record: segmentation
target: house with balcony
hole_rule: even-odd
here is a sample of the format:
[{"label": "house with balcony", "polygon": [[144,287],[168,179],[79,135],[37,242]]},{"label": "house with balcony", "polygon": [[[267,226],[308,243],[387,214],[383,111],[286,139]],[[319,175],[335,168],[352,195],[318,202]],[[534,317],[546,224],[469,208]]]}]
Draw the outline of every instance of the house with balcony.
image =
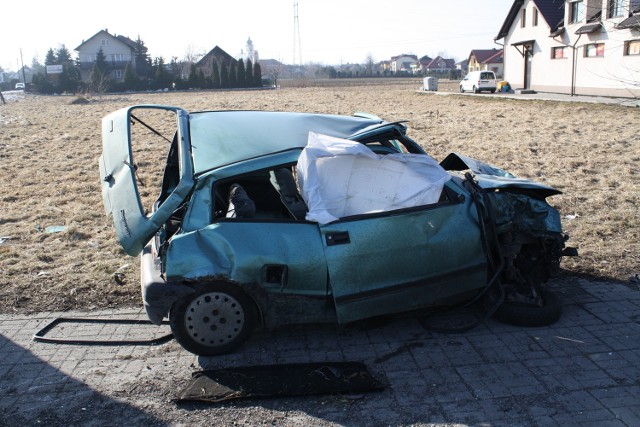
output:
[{"label": "house with balcony", "polygon": [[141,53],[146,53],[147,49],[129,38],[121,35],[113,35],[109,33],[107,29],[101,30],[74,49],[78,54],[78,62],[81,74],[81,78],[84,82],[88,80],[99,51],[101,48],[106,60],[109,74],[113,81],[122,81],[124,77],[124,71],[127,64],[135,61],[135,56],[138,49],[141,48]]},{"label": "house with balcony", "polygon": [[503,49],[475,49],[470,52],[467,64],[469,72],[476,71],[493,71],[498,78],[502,78],[503,74]]},{"label": "house with balcony", "polygon": [[640,0],[515,0],[512,5],[495,40],[504,45],[504,79],[510,82],[511,87],[538,91],[582,95],[621,97],[640,97]]}]

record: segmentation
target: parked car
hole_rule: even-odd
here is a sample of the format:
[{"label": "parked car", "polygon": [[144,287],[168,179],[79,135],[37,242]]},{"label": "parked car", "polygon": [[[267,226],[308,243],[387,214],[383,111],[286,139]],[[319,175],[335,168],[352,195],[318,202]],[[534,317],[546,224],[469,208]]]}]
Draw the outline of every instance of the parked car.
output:
[{"label": "parked car", "polygon": [[[407,135],[407,126],[362,113],[354,116],[254,111],[220,111],[188,112],[177,107],[148,105],[127,107],[109,114],[102,120],[103,152],[99,162],[105,210],[112,216],[118,241],[130,256],[141,254],[142,299],[150,321],[159,325],[167,315],[175,338],[185,349],[199,355],[216,355],[232,351],[248,338],[254,328],[296,323],[329,321],[343,324],[369,318],[448,306],[482,298],[490,311],[506,321],[528,325],[545,325],[560,318],[560,301],[542,285],[558,270],[561,256],[569,255],[558,212],[544,200],[561,191],[513,175],[475,159],[452,153],[439,164]],[[154,173],[161,175],[156,193],[150,189]],[[150,143],[152,135],[162,142]]]},{"label": "parked car", "polygon": [[21,82],[17,83],[16,82],[15,89],[17,90],[21,89],[24,90],[25,88],[25,83]]},{"label": "parked car", "polygon": [[495,74],[491,71],[475,71],[468,73],[460,83],[460,92],[463,93],[466,91],[472,91],[475,93],[479,93],[483,91],[490,91],[491,93],[495,93],[497,87]]}]

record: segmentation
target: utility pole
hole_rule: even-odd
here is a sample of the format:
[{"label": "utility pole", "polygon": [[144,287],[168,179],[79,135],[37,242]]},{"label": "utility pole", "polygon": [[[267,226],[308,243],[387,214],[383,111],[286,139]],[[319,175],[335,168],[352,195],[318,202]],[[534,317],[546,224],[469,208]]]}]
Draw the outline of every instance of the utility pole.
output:
[{"label": "utility pole", "polygon": [[26,87],[26,79],[24,67],[22,52],[22,50],[20,47],[20,58],[22,67],[23,81],[24,85],[25,83],[25,89]]},{"label": "utility pole", "polygon": [[294,2],[294,35],[293,58],[293,65],[299,64],[297,65],[302,65],[301,45],[300,40],[300,34],[298,12],[298,1],[296,0]]}]

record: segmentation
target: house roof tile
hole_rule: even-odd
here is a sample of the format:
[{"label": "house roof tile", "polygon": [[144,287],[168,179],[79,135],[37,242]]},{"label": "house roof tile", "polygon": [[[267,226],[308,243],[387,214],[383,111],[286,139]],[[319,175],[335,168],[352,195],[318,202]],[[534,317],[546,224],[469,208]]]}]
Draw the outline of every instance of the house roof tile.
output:
[{"label": "house roof tile", "polygon": [[[551,32],[555,31],[562,25],[564,17],[564,0],[532,0],[549,27]],[[524,0],[514,0],[514,1],[502,26],[498,34],[494,40],[498,40],[504,38],[508,33],[515,19],[518,15],[520,9],[524,3]]]},{"label": "house roof tile", "polygon": [[493,49],[475,49],[471,51],[469,57],[474,56],[478,63],[503,63],[503,49]]}]

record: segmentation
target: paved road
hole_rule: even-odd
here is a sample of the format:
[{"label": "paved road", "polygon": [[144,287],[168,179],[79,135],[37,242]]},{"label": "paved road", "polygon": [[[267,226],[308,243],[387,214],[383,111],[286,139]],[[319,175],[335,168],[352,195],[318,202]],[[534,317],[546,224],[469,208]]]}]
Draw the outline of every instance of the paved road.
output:
[{"label": "paved road", "polygon": [[[640,426],[640,291],[619,283],[596,282],[570,277],[551,284],[564,300],[564,316],[553,327],[527,328],[504,325],[491,320],[473,330],[460,334],[439,334],[425,329],[420,319],[409,318],[345,328],[317,325],[258,332],[236,353],[216,358],[198,358],[181,349],[174,341],[156,346],[80,346],[34,342],[31,335],[61,313],[44,313],[28,316],[0,316],[0,425],[226,425],[369,425],[443,424],[507,426],[550,425]],[[177,404],[172,401],[194,371],[207,368],[318,361],[356,361],[364,361],[375,377],[389,384],[385,391],[353,396],[332,396],[264,399],[222,404]],[[166,327],[96,325],[59,325],[50,336],[113,338],[150,338],[167,332]],[[145,318],[139,309],[63,314],[67,317]],[[446,319],[454,322],[465,314],[457,314]]]},{"label": "paved road", "polygon": [[504,93],[498,92],[493,94],[486,92],[478,94],[467,92],[463,93],[442,91],[434,92],[430,92],[419,90],[417,91],[426,94],[432,94],[444,96],[468,96],[483,97],[502,98],[522,100],[541,100],[563,102],[577,102],[616,105],[630,107],[640,107],[640,99],[636,98],[623,98],[579,95],[575,96],[553,93],[542,93],[542,92],[526,94],[527,93]]}]

